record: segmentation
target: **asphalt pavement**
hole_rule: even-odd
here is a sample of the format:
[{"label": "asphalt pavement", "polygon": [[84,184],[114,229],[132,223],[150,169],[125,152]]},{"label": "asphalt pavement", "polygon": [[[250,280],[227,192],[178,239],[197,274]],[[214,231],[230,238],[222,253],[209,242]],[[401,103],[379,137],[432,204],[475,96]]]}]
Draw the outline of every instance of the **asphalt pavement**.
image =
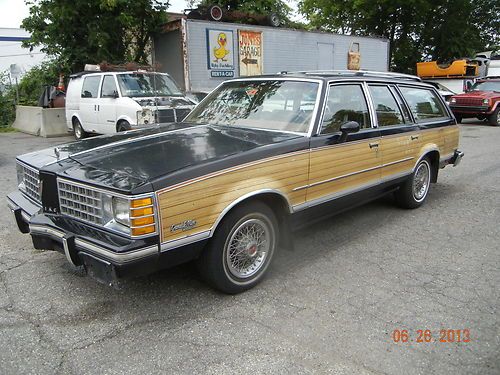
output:
[{"label": "asphalt pavement", "polygon": [[[220,294],[203,284],[190,264],[126,282],[118,289],[110,288],[71,270],[62,253],[34,250],[29,236],[19,233],[4,199],[0,200],[0,372],[6,374],[288,374],[500,374],[500,128],[470,121],[461,127],[461,149],[466,153],[461,165],[440,170],[438,183],[432,186],[426,205],[416,210],[404,210],[395,206],[390,196],[316,224],[296,234],[296,250],[280,250],[266,279],[253,290],[234,296]],[[0,197],[16,189],[15,155],[71,141],[70,137],[46,139],[18,133],[0,134]],[[408,341],[405,333],[394,343],[394,330],[408,331]],[[442,342],[443,329],[446,342]]]}]

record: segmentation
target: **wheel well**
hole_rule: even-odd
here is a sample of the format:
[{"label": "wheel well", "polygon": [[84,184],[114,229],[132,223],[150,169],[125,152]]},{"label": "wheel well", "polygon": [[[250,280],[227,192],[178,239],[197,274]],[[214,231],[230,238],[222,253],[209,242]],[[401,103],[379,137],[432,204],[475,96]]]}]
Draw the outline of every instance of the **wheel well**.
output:
[{"label": "wheel well", "polygon": [[72,125],[74,126],[77,120],[78,121],[79,121],[77,117],[77,116],[74,115],[72,118]]},{"label": "wheel well", "polygon": [[436,184],[437,180],[439,167],[440,157],[439,152],[436,150],[432,150],[434,151],[431,151],[425,155],[429,160],[431,164],[431,182]]},{"label": "wheel well", "polygon": [[242,205],[250,204],[257,201],[264,203],[272,209],[275,214],[278,221],[280,232],[280,238],[279,242],[283,245],[289,248],[293,248],[293,239],[288,235],[290,231],[290,224],[289,220],[291,207],[290,207],[289,203],[285,197],[278,193],[270,192],[266,192],[251,196],[245,199],[244,199],[233,206],[218,220],[214,228],[215,231],[219,223],[223,220],[226,215],[234,209]]}]

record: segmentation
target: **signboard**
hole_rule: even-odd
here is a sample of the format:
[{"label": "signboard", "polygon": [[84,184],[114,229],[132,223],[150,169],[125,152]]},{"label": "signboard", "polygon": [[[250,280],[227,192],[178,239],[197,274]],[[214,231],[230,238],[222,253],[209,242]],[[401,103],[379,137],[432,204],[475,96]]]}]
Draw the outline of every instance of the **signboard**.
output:
[{"label": "signboard", "polygon": [[234,77],[234,70],[233,31],[229,30],[225,30],[207,29],[207,60],[208,68],[211,74],[211,77]]},{"label": "signboard", "polygon": [[239,64],[240,76],[246,76],[261,75],[263,72],[263,51],[262,32],[256,31],[238,30]]}]

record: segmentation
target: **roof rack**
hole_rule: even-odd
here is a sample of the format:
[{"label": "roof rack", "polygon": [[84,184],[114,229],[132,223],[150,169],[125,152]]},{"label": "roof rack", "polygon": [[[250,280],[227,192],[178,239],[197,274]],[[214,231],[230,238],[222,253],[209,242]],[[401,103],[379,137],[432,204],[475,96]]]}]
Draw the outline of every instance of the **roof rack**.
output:
[{"label": "roof rack", "polygon": [[394,78],[398,78],[402,79],[415,81],[419,82],[423,81],[419,77],[412,75],[400,73],[388,72],[373,71],[363,70],[356,71],[350,70],[315,70],[313,71],[297,71],[291,72],[283,71],[278,73],[283,75],[290,74],[317,75],[337,75],[342,76],[365,77]]}]

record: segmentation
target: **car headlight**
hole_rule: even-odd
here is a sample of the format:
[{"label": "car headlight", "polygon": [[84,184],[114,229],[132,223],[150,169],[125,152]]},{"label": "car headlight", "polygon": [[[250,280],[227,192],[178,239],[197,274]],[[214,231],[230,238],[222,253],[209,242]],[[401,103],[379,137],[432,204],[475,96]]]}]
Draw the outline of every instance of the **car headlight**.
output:
[{"label": "car headlight", "polygon": [[140,125],[144,125],[153,124],[155,121],[155,115],[154,111],[150,109],[144,108],[144,109],[137,111],[137,124]]},{"label": "car headlight", "polygon": [[450,103],[456,103],[456,98],[451,98]]},{"label": "car headlight", "polygon": [[115,221],[125,226],[130,226],[130,200],[116,197],[112,197],[112,204],[113,216]]},{"label": "car headlight", "polygon": [[136,237],[156,233],[156,222],[153,202],[153,198],[149,196],[145,197],[132,199],[113,196],[106,194],[102,194],[102,210],[105,227],[131,235]]},{"label": "car headlight", "polygon": [[482,104],[489,105],[489,99],[484,99],[483,102],[484,103]]},{"label": "car headlight", "polygon": [[24,170],[22,166],[18,163],[16,163],[16,169],[17,177],[18,187],[20,190],[24,190]]}]

